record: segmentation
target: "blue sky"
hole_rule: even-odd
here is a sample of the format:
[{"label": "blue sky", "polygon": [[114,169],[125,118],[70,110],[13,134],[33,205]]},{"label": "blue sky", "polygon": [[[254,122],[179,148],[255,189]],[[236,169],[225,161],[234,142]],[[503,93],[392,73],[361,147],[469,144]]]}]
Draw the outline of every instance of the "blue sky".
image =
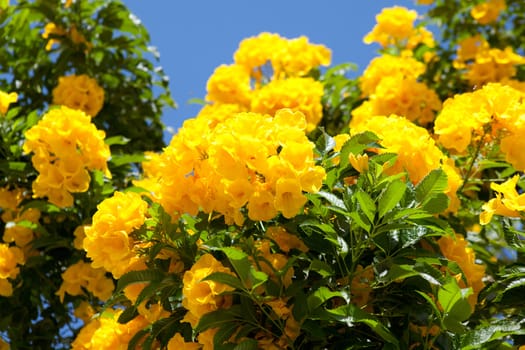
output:
[{"label": "blue sky", "polygon": [[233,0],[214,1],[192,0],[123,0],[129,9],[140,19],[150,33],[152,45],[157,47],[160,54],[160,64],[170,78],[170,87],[178,109],[165,109],[163,120],[166,125],[176,131],[184,120],[195,116],[201,106],[186,103],[193,98],[204,98],[207,79],[218,65],[233,63],[232,56],[242,39],[259,34],[264,31],[276,33],[288,38],[306,35],[313,43],[325,45],[332,50],[332,64],[347,62],[357,63],[359,73],[365,68],[370,60],[376,56],[377,45],[365,45],[362,41],[363,36],[372,29],[375,22],[375,16],[383,8],[397,5],[415,9],[420,13],[424,13],[425,7],[415,5],[415,0],[329,0],[325,1],[297,0],[267,0],[263,1]]}]

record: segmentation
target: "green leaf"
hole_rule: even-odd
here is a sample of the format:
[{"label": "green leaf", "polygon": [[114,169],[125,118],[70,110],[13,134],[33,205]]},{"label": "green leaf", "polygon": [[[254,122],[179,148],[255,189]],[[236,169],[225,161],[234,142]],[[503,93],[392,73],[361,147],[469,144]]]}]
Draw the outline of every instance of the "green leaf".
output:
[{"label": "green leaf", "polygon": [[250,281],[250,269],[252,265],[248,259],[248,255],[241,250],[235,248],[229,247],[224,247],[219,249],[224,252],[238,275],[244,286],[250,286],[249,279]]},{"label": "green leaf", "polygon": [[461,333],[464,332],[464,327],[461,323],[470,317],[472,310],[468,300],[468,296],[472,294],[472,288],[460,288],[454,278],[449,277],[447,282],[438,290],[438,300],[443,309],[444,318],[443,319],[444,325],[450,330],[457,333]]},{"label": "green leaf", "polygon": [[323,286],[318,289],[307,297],[307,302],[308,310],[311,312],[323,304],[330,299],[334,297],[342,296],[340,292],[331,291],[326,287]]},{"label": "green leaf", "polygon": [[407,188],[406,183],[400,180],[390,182],[386,189],[379,198],[379,203],[378,207],[379,211],[379,216],[382,217],[389,211],[393,209],[401,200]]},{"label": "green leaf", "polygon": [[259,349],[258,344],[258,342],[254,339],[245,339],[247,340],[243,340],[242,342],[235,346],[233,350],[255,350]]},{"label": "green leaf", "polygon": [[135,306],[131,306],[131,307],[126,308],[120,315],[117,321],[121,324],[124,324],[130,321],[139,315],[137,308]]},{"label": "green leaf", "polygon": [[344,210],[348,210],[347,209],[343,201],[333,193],[322,191],[320,191],[315,194],[325,199],[331,204],[336,207]]},{"label": "green leaf", "polygon": [[449,202],[449,198],[446,194],[442,193],[438,193],[431,198],[426,201],[422,208],[422,209],[431,214],[437,214],[442,212],[448,208]]},{"label": "green leaf", "polygon": [[0,167],[1,171],[6,172],[13,172],[18,173],[27,171],[29,168],[29,164],[24,162],[9,161],[5,160],[0,160]]},{"label": "green leaf", "polygon": [[227,309],[220,309],[208,313],[203,315],[200,319],[197,325],[193,330],[198,333],[207,330],[205,329],[220,327],[232,322],[237,322],[243,320],[241,306],[239,305],[234,305]]},{"label": "green leaf", "polygon": [[120,166],[125,164],[134,163],[139,163],[145,160],[145,155],[143,154],[128,154],[122,155],[116,154],[111,156],[110,163],[114,166]]},{"label": "green leaf", "polygon": [[521,335],[525,334],[525,330],[523,327],[523,319],[518,320],[510,319],[505,319],[501,320],[493,320],[489,323],[480,325],[477,329],[472,330],[468,332],[461,337],[461,350],[481,349],[483,345],[487,344],[494,340],[502,339],[509,335]]},{"label": "green leaf", "polygon": [[364,191],[360,189],[354,195],[360,205],[360,207],[361,211],[365,214],[371,224],[375,223],[374,222],[375,215],[376,211],[376,206],[374,201],[370,196],[369,194]]},{"label": "green leaf", "polygon": [[393,345],[395,349],[399,349],[399,343],[396,337],[389,330],[389,329],[372,315],[353,304],[347,304],[334,309],[325,310],[319,316],[323,319],[326,317],[333,320],[344,323],[351,327],[355,323],[362,323],[368,326],[385,341]]},{"label": "green leaf", "polygon": [[416,197],[417,201],[421,203],[425,203],[429,199],[435,195],[444,192],[448,186],[447,177],[446,173],[441,169],[436,169],[431,171],[428,175],[423,178],[416,187]]},{"label": "green leaf", "polygon": [[109,137],[105,139],[105,143],[110,146],[113,145],[123,145],[127,144],[130,140],[130,139],[123,136],[112,136],[114,137]]},{"label": "green leaf", "polygon": [[342,146],[340,153],[340,168],[345,168],[349,163],[349,154],[361,154],[365,150],[373,146],[376,148],[380,148],[382,147],[376,143],[380,140],[375,134],[369,131],[364,132],[353,136]]}]

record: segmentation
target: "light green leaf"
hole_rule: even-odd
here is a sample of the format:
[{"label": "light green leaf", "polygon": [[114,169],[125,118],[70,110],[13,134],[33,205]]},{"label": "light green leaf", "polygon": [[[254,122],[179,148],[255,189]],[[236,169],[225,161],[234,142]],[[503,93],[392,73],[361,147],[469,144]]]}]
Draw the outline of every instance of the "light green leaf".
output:
[{"label": "light green leaf", "polygon": [[386,189],[379,198],[379,203],[378,207],[379,211],[379,216],[382,217],[389,211],[393,209],[399,202],[402,198],[407,188],[405,182],[400,180],[396,180],[389,183]]},{"label": "light green leaf", "polygon": [[441,169],[436,169],[431,171],[428,175],[423,178],[416,187],[416,197],[417,201],[421,203],[425,203],[430,198],[437,194],[442,193],[446,190],[448,184],[447,179],[446,173]]},{"label": "light green leaf", "polygon": [[375,223],[374,222],[375,215],[376,211],[376,205],[374,201],[370,196],[370,195],[362,190],[358,190],[354,195],[356,198],[360,206],[361,211],[365,214],[371,224]]}]

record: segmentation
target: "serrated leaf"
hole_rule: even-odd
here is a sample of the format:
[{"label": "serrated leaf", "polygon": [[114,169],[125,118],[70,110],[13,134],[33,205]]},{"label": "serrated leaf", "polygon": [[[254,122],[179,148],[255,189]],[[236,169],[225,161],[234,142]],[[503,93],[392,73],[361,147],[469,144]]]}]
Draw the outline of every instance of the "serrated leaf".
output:
[{"label": "serrated leaf", "polygon": [[390,182],[386,189],[379,198],[378,211],[379,209],[379,216],[382,217],[388,212],[394,208],[395,208],[402,198],[407,188],[405,182],[398,180]]},{"label": "serrated leaf", "polygon": [[368,148],[373,145],[376,147],[382,147],[376,144],[379,139],[374,133],[369,131],[364,132],[353,136],[342,146],[340,153],[340,168],[345,168],[349,163],[349,156],[351,153],[356,155],[361,153]]},{"label": "serrated leaf", "polygon": [[432,171],[420,181],[416,187],[416,197],[417,201],[421,203],[425,203],[429,199],[434,196],[445,191],[448,185],[447,176],[445,172],[441,169],[436,169]]},{"label": "serrated leaf", "polygon": [[431,214],[436,214],[440,213],[444,211],[448,208],[449,202],[449,198],[446,194],[442,193],[437,193],[439,194],[435,194],[432,198],[428,199],[424,205],[423,205],[422,209]]}]

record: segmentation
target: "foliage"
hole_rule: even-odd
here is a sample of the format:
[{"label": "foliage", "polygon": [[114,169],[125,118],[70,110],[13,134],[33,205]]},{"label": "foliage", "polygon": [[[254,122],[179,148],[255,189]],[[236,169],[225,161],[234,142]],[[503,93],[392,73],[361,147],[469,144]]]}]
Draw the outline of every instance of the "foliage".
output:
[{"label": "foliage", "polygon": [[[525,286],[524,199],[525,96],[523,42],[519,41],[525,10],[521,1],[419,0],[428,5],[424,21],[416,24],[417,12],[400,7],[384,8],[364,42],[380,44],[379,54],[356,80],[346,76],[353,64],[330,66],[330,50],[303,37],[289,39],[267,32],[241,41],[232,63],[219,66],[208,81],[204,106],[196,117],[188,120],[165,148],[162,139],[161,108],[173,105],[162,70],[154,67],[147,32],[119,1],[48,1],[3,5],[1,10],[0,145],[0,206],[2,239],[0,254],[0,348],[37,349],[492,349],[521,348],[525,343],[523,291]],[[439,41],[424,27],[425,23],[438,25]]]}]

